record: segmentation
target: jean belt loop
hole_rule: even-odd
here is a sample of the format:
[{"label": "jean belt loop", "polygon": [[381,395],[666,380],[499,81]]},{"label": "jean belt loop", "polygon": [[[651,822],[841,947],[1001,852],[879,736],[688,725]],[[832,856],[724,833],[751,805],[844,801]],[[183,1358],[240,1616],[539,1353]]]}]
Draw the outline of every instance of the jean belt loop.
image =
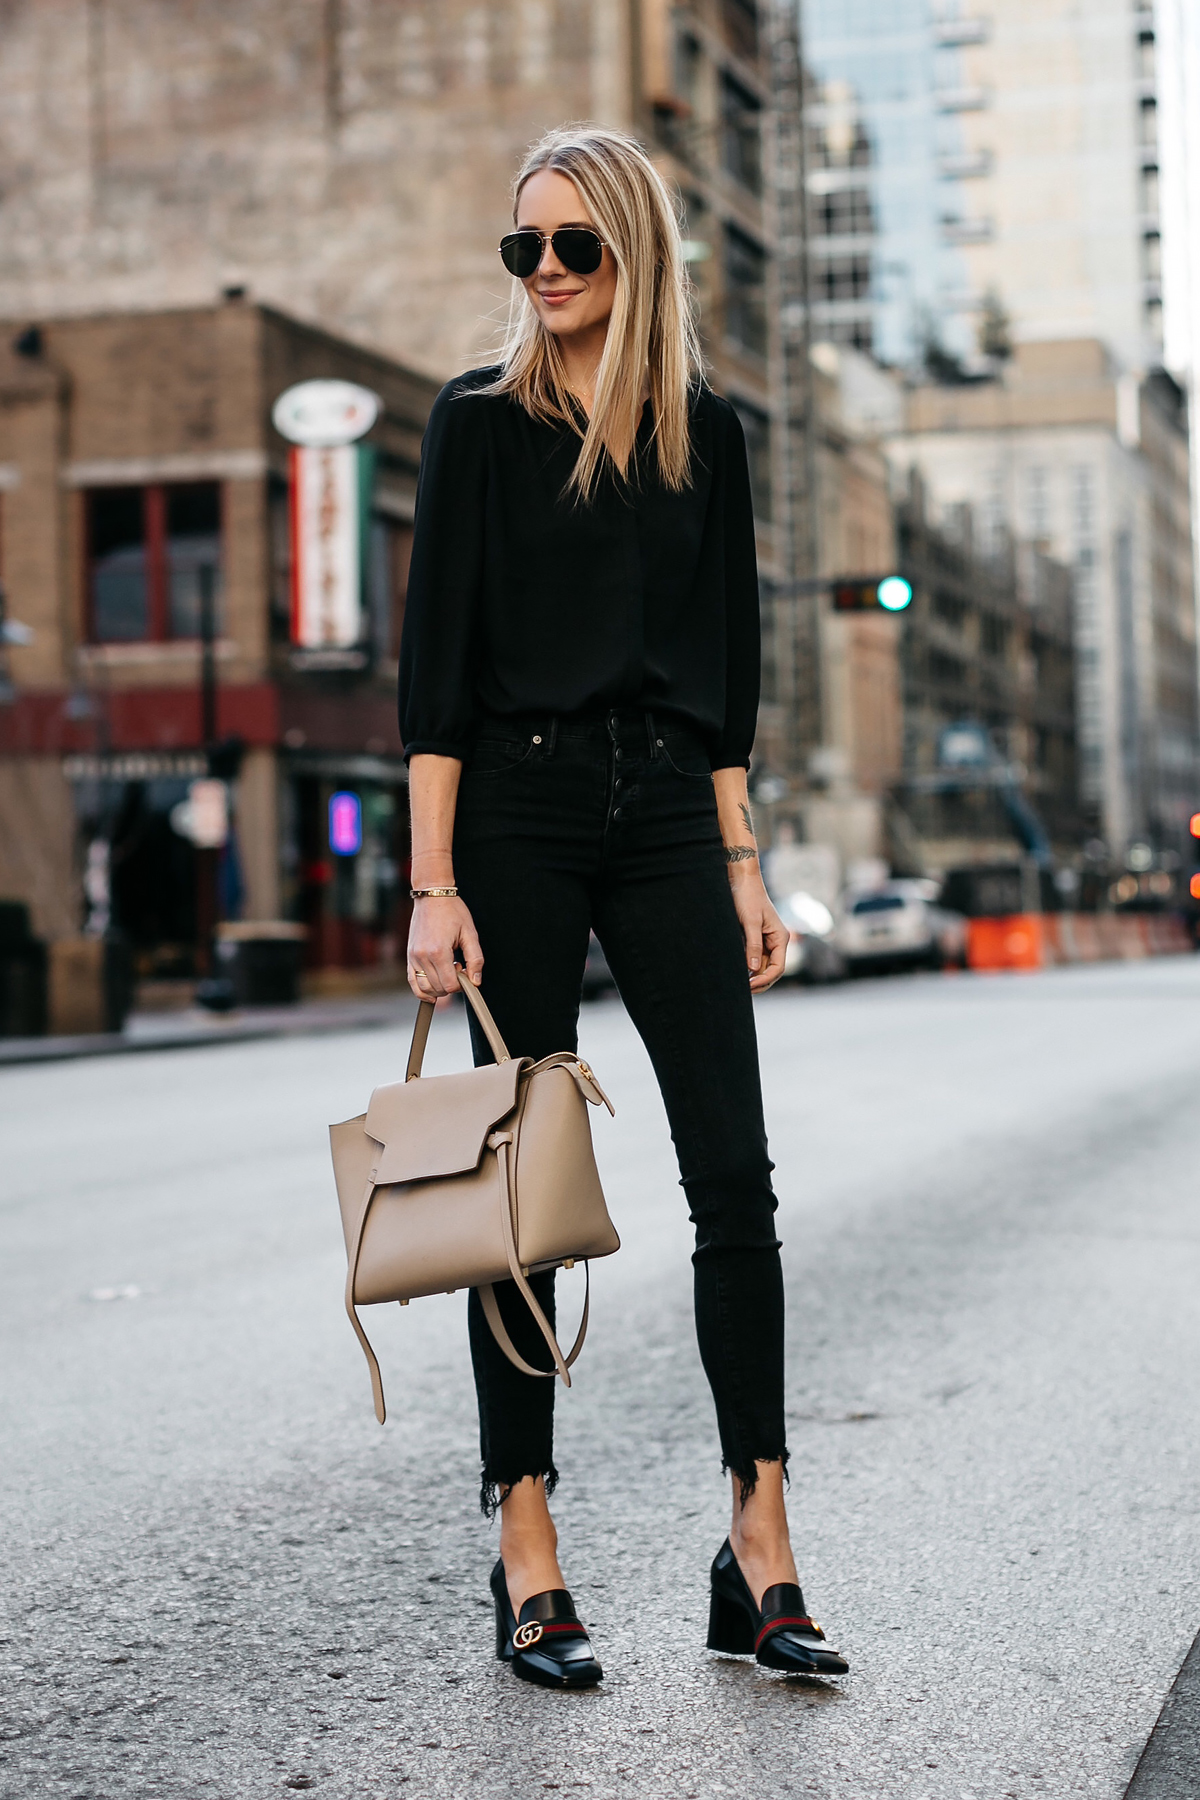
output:
[{"label": "jean belt loop", "polygon": [[649,755],[651,760],[656,760],[658,755],[657,742],[657,735],[654,716],[648,709],[645,714],[645,722]]},{"label": "jean belt loop", "polygon": [[552,757],[555,753],[559,723],[558,715],[553,715],[549,721],[545,751],[546,757]]}]

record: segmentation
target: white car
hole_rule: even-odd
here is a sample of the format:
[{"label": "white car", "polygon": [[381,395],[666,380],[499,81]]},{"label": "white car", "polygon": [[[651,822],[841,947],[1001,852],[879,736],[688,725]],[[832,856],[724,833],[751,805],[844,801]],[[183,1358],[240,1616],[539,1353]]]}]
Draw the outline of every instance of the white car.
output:
[{"label": "white car", "polygon": [[814,983],[840,980],[846,973],[845,963],[834,942],[835,924],[833,914],[823,902],[807,892],[799,891],[782,898],[776,905],[789,936],[784,965],[783,977]]},{"label": "white car", "polygon": [[834,938],[838,949],[852,970],[864,971],[873,968],[966,966],[966,921],[960,916],[935,905],[936,883],[920,880],[895,880],[870,891],[849,896]]}]

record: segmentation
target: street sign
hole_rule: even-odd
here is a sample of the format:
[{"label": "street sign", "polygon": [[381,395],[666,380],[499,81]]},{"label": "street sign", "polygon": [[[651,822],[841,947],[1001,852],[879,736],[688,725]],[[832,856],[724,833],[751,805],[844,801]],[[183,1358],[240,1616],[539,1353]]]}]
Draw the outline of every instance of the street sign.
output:
[{"label": "street sign", "polygon": [[307,447],[320,448],[349,445],[363,436],[374,423],[381,409],[381,399],[370,390],[348,381],[319,379],[299,383],[284,391],[275,402],[272,417],[276,430],[291,443]]},{"label": "street sign", "polygon": [[356,855],[362,847],[362,811],[359,796],[351,791],[342,790],[334,793],[329,800],[329,843],[331,851],[336,855],[346,857]]},{"label": "street sign", "polygon": [[911,603],[913,596],[912,585],[904,578],[895,574],[877,577],[836,580],[831,583],[834,612],[874,611],[881,610],[895,614],[907,608]]},{"label": "street sign", "polygon": [[362,634],[362,549],[367,462],[359,445],[349,444],[329,447],[295,447],[290,454],[292,549],[292,643],[307,649],[344,649],[358,645]]}]

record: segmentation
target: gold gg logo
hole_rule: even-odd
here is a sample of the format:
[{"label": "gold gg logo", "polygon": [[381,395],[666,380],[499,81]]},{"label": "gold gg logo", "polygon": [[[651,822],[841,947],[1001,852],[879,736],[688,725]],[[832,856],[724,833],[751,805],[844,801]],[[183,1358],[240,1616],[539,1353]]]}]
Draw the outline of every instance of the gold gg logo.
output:
[{"label": "gold gg logo", "polygon": [[514,1649],[521,1651],[526,1650],[540,1640],[543,1635],[543,1628],[540,1622],[529,1622],[518,1627],[513,1637]]}]

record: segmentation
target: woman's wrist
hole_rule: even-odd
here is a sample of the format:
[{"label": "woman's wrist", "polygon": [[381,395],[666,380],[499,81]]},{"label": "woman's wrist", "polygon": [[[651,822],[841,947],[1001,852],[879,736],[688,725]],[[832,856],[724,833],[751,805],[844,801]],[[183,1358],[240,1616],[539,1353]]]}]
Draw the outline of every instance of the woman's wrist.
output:
[{"label": "woman's wrist", "polygon": [[452,887],[456,885],[451,854],[445,851],[431,851],[413,854],[410,864],[410,884],[413,889]]},{"label": "woman's wrist", "polygon": [[761,885],[762,879],[757,852],[752,850],[750,856],[733,858],[729,853],[731,849],[740,848],[735,846],[726,846],[727,874],[732,885],[739,888],[751,885]]}]

